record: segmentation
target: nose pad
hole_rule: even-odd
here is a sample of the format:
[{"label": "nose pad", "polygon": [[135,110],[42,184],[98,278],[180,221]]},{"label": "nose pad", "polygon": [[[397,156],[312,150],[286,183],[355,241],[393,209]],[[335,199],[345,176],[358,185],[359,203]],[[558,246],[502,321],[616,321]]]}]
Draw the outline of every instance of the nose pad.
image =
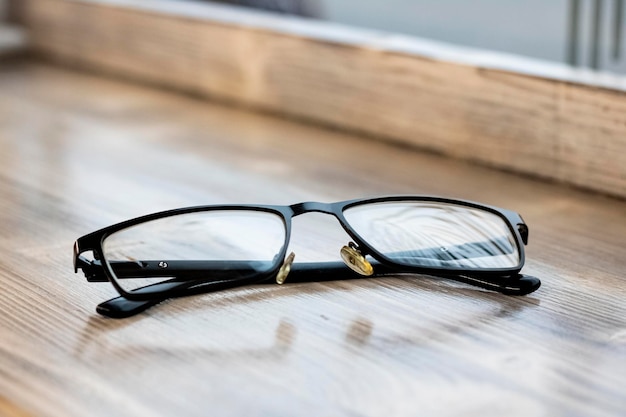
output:
[{"label": "nose pad", "polygon": [[347,246],[343,246],[340,252],[341,257],[345,264],[354,271],[362,275],[367,276],[371,276],[374,272],[372,266],[365,258],[358,249],[358,247],[351,241]]},{"label": "nose pad", "polygon": [[295,253],[291,252],[287,257],[284,262],[280,269],[276,277],[276,283],[280,285],[284,283],[291,269],[291,266],[295,258]]}]

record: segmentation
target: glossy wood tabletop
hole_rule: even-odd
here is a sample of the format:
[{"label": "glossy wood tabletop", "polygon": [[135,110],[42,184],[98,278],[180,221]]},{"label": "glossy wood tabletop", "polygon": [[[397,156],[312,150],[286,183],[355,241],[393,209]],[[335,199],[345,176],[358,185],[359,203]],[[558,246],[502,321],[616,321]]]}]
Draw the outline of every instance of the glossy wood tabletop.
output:
[{"label": "glossy wood tabletop", "polygon": [[[626,407],[626,203],[363,138],[154,89],[40,64],[13,61],[0,64],[0,415],[25,416],[624,416]],[[96,315],[95,305],[117,294],[109,283],[89,283],[72,269],[72,245],[75,238],[110,224],[159,210],[200,204],[235,203],[289,204],[309,200],[326,202],[388,194],[431,194],[472,200],[520,211],[531,229],[524,272],[539,277],[544,285],[530,296],[512,297],[433,277],[412,275],[373,279],[251,286],[165,302],[131,319],[115,320]],[[297,260],[339,260],[339,249],[350,240],[333,218],[319,213],[294,218],[292,244]]]}]

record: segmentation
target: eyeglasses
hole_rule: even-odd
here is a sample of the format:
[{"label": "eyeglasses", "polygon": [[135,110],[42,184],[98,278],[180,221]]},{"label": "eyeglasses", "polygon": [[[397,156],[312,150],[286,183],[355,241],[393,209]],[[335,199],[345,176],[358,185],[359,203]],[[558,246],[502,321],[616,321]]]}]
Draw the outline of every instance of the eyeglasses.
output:
[{"label": "eyeglasses", "polygon": [[[166,299],[208,292],[274,280],[278,283],[344,279],[362,276],[380,276],[407,273],[418,273],[447,278],[510,295],[526,295],[540,287],[540,279],[519,273],[524,263],[524,247],[528,238],[528,228],[519,214],[511,211],[467,201],[433,197],[393,196],[331,203],[307,202],[287,206],[265,205],[218,205],[184,208],[156,213],[115,224],[79,238],[74,244],[74,270],[81,269],[89,282],[111,282],[120,295],[99,305],[96,312],[106,316],[118,318],[132,316]],[[343,262],[322,262],[294,263],[294,252],[287,255],[292,217],[311,212],[324,213],[335,217],[352,240],[339,251]],[[92,252],[92,258],[84,256],[84,252]]]}]

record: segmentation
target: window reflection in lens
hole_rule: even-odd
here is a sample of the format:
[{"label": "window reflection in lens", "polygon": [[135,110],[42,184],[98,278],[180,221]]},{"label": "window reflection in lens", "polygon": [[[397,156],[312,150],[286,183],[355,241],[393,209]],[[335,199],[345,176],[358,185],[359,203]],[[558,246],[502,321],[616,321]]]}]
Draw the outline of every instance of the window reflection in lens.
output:
[{"label": "window reflection in lens", "polygon": [[497,215],[488,211],[459,205],[436,202],[408,202],[392,202],[358,205],[345,210],[344,215],[348,223],[368,244],[391,260],[405,265],[440,268],[473,269],[479,270],[484,269],[514,268],[519,266],[520,257],[515,238],[505,222]]},{"label": "window reflection in lens", "polygon": [[[273,213],[241,210],[212,210],[176,215],[142,223],[116,232],[106,238],[103,244],[103,255],[121,286],[127,291],[176,277],[176,270],[184,269],[189,277],[189,271],[194,270],[198,279],[216,280],[223,278],[233,279],[249,277],[267,272],[273,269],[278,261],[277,257],[285,243],[286,229],[281,217]],[[153,277],[147,276],[152,271],[157,271]],[[132,276],[144,274],[142,278]]]}]

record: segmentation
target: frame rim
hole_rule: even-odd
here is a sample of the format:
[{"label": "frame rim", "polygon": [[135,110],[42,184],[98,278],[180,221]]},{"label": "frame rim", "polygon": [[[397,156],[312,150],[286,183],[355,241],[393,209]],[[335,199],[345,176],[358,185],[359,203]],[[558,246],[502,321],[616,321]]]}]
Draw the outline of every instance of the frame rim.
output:
[{"label": "frame rim", "polygon": [[398,266],[398,263],[388,258],[370,245],[355,231],[345,217],[344,213],[347,209],[362,205],[390,202],[413,201],[426,201],[453,204],[483,210],[496,215],[503,220],[508,229],[514,237],[519,257],[518,265],[510,268],[489,268],[478,271],[467,268],[454,269],[441,267],[425,267],[406,265],[401,265],[402,268],[407,268],[407,272],[431,274],[466,275],[480,277],[513,275],[520,272],[525,264],[525,242],[518,228],[514,227],[514,220],[526,226],[521,216],[515,212],[497,207],[478,203],[472,201],[433,196],[389,196],[345,201],[340,210],[341,218],[339,218],[341,225],[349,226],[350,230],[344,228],[359,246],[364,246],[375,253],[368,253],[378,261],[390,267]]},{"label": "frame rim", "polygon": [[[527,232],[527,227],[521,216],[516,212],[467,200],[425,195],[390,195],[384,196],[352,199],[331,203],[305,202],[288,205],[240,204],[202,205],[172,209],[148,214],[130,219],[96,230],[77,239],[74,248],[74,267],[76,273],[79,267],[77,264],[81,253],[92,250],[95,259],[102,261],[101,266],[107,279],[121,296],[132,301],[148,301],[157,298],[170,298],[202,293],[202,284],[195,285],[191,288],[165,290],[161,293],[142,294],[125,290],[118,281],[103,254],[103,243],[106,238],[116,232],[142,223],[183,214],[207,211],[223,211],[236,210],[268,212],[279,216],[285,227],[285,241],[276,258],[276,264],[266,272],[250,278],[242,278],[220,281],[238,283],[238,286],[264,282],[275,276],[284,261],[290,243],[292,218],[309,212],[320,212],[334,216],[348,235],[360,247],[366,249],[364,255],[370,255],[378,262],[401,273],[416,273],[439,276],[467,276],[481,278],[514,276],[520,272],[525,263],[525,252],[524,248],[528,237],[522,235],[518,227],[523,226]],[[505,224],[514,237],[520,259],[517,266],[509,268],[489,268],[478,271],[466,268],[453,269],[441,267],[423,267],[400,264],[388,258],[374,248],[355,231],[344,215],[345,210],[353,207],[370,204],[402,201],[425,202],[437,202],[469,207],[489,212],[498,216]]]}]

